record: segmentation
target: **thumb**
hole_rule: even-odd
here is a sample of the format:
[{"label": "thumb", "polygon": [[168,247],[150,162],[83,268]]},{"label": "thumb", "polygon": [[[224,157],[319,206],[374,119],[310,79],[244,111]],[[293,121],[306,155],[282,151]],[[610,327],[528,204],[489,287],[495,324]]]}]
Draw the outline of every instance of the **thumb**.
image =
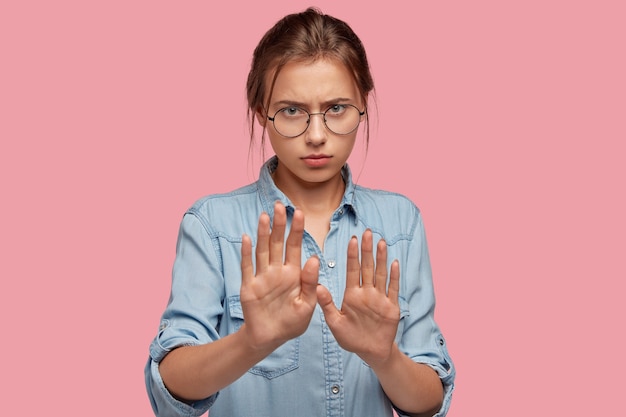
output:
[{"label": "thumb", "polygon": [[336,321],[339,317],[340,313],[333,301],[332,296],[327,288],[320,284],[321,285],[317,285],[317,299],[319,304],[323,311],[325,318],[326,322],[330,325]]},{"label": "thumb", "polygon": [[311,257],[306,262],[302,269],[301,278],[301,296],[313,306],[316,302],[316,288],[318,283],[319,269],[319,259],[316,257]]}]

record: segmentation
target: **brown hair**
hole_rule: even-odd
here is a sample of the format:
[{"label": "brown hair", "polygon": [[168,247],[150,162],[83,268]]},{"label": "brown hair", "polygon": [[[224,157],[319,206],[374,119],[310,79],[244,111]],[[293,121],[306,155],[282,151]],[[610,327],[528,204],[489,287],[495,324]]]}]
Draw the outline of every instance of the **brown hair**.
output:
[{"label": "brown hair", "polygon": [[[369,119],[367,109],[367,97],[375,89],[365,51],[361,41],[349,26],[343,21],[328,15],[324,15],[319,9],[311,7],[303,12],[287,15],[277,22],[262,38],[254,51],[251,67],[247,81],[248,119],[250,125],[251,147],[254,139],[254,119],[257,112],[265,113],[272,95],[265,94],[272,89],[280,71],[285,64],[292,61],[313,61],[324,58],[336,60],[344,64],[351,71],[365,107],[366,145],[369,140]],[[270,86],[266,85],[269,71],[275,71]],[[264,142],[265,127],[261,136],[261,144]]]}]

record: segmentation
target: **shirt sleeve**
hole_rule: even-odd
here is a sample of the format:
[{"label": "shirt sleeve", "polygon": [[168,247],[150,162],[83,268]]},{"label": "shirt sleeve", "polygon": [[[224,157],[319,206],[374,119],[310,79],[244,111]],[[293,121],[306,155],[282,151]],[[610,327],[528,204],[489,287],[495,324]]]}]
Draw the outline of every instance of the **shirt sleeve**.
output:
[{"label": "shirt sleeve", "polygon": [[150,356],[145,368],[146,389],[156,417],[199,416],[206,413],[215,400],[218,394],[191,404],[183,403],[172,396],[167,389],[159,372],[159,362],[172,350],[181,346],[191,346],[209,343],[219,338],[217,327],[223,311],[222,303],[223,295],[223,277],[220,260],[216,251],[217,242],[213,240],[207,222],[202,222],[195,214],[187,213],[182,220],[177,241],[176,254],[172,275],[172,285],[170,299],[161,319],[158,332],[150,346]]},{"label": "shirt sleeve", "polygon": [[[434,319],[435,299],[431,267],[422,217],[418,210],[415,220],[415,227],[405,260],[405,269],[406,273],[401,276],[401,292],[404,296],[399,302],[405,305],[402,319],[403,331],[399,347],[406,354],[415,362],[426,364],[435,370],[441,379],[444,389],[444,400],[441,408],[435,416],[442,417],[447,414],[454,388],[455,368],[448,352],[445,339]],[[400,416],[406,415],[397,410]]]}]

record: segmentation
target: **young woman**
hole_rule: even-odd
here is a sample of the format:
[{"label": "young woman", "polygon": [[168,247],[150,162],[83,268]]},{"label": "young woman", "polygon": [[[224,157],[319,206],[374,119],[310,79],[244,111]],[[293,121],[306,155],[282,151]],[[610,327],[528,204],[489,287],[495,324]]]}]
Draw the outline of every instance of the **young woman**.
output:
[{"label": "young woman", "polygon": [[434,320],[434,292],[421,212],[402,195],[368,189],[354,184],[346,162],[354,146],[359,124],[368,125],[368,97],[374,86],[361,41],[345,23],[311,8],[304,12],[286,16],[268,31],[255,50],[247,87],[253,134],[255,118],[262,128],[262,138],[269,137],[275,155],[265,163],[256,182],[228,194],[207,196],[194,204],[183,216],[174,267],[171,297],[152,345],[145,373],[148,393],[156,416],[198,416],[210,410],[210,417],[281,416],[392,416],[394,408],[399,415],[422,416],[445,415],[450,401],[455,373],[443,337]]}]

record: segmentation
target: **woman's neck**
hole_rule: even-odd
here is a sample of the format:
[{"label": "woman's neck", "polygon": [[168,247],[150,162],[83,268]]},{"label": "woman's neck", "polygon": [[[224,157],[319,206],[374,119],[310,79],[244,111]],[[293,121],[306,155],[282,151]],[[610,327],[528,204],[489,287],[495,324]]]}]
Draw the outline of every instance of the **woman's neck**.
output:
[{"label": "woman's neck", "polygon": [[340,204],[345,191],[345,184],[341,172],[327,181],[318,183],[306,182],[288,173],[277,169],[272,175],[276,185],[289,199],[293,204],[304,212],[305,216],[321,216],[328,217]]}]

